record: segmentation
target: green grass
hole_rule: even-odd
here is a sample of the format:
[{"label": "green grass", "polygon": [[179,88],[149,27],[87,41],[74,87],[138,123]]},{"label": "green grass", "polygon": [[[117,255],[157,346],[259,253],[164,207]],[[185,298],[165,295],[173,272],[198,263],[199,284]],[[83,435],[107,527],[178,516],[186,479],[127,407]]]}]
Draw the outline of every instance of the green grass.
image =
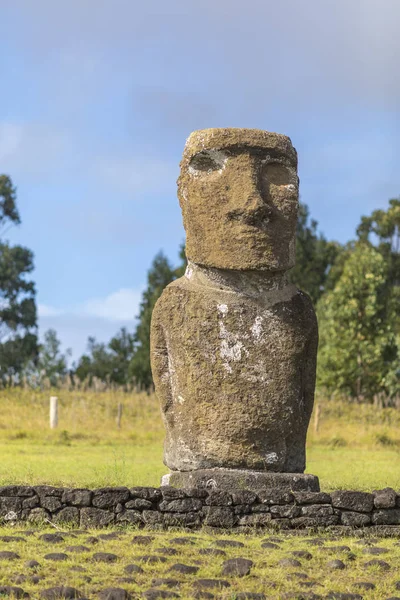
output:
[{"label": "green grass", "polygon": [[[3,527],[0,531],[0,536],[15,535],[23,537],[25,541],[0,542],[0,550],[8,550],[17,553],[19,558],[12,560],[1,560],[0,585],[16,585],[15,580],[34,599],[39,597],[39,590],[62,585],[75,587],[88,599],[97,598],[98,592],[107,587],[125,588],[133,597],[140,597],[144,591],[153,588],[176,591],[182,599],[193,598],[197,579],[223,579],[230,585],[222,590],[208,590],[228,600],[233,600],[239,592],[263,592],[267,598],[282,599],[289,592],[312,591],[324,598],[330,592],[359,592],[365,600],[381,600],[396,596],[396,583],[400,578],[400,547],[395,539],[382,539],[371,542],[370,538],[346,537],[338,539],[319,533],[320,546],[309,544],[310,536],[267,532],[262,534],[244,535],[212,534],[202,531],[191,534],[180,531],[172,532],[121,530],[117,540],[99,540],[106,530],[75,533],[71,531],[62,532],[63,541],[53,544],[40,540],[40,536],[45,532],[58,533],[53,529],[44,529],[27,536],[24,529],[11,530]],[[249,559],[254,563],[250,574],[243,577],[224,575],[222,571],[224,560],[237,557]],[[238,548],[224,547],[225,556],[202,555],[198,550],[208,548],[218,548],[217,540],[241,541],[243,546]],[[311,559],[299,558],[300,567],[281,567],[278,562],[284,558],[293,558],[292,551],[305,550],[311,553]],[[198,567],[197,574],[180,574],[170,568],[177,563]],[[117,555],[114,563],[95,562],[93,555],[100,551]],[[389,572],[377,567],[366,567],[365,563],[375,558],[386,561],[390,566]],[[67,561],[54,562],[45,558],[47,553],[62,552],[67,554]],[[142,566],[143,573],[128,575],[123,568],[131,563]],[[142,555],[165,556],[165,562],[147,563],[141,560]],[[377,587],[371,591],[360,591],[356,586],[357,581],[368,581]],[[386,549],[386,553],[376,557],[364,551],[373,545]],[[341,559],[345,566],[344,570],[331,570],[327,564],[334,559]],[[133,539],[137,535],[146,535],[152,538],[148,545],[140,545]],[[36,559],[41,565],[32,571],[24,567],[25,561]],[[278,547],[271,549],[261,548],[262,540],[274,540]],[[88,549],[78,554],[66,548],[72,545],[84,545]],[[156,578],[177,580],[169,589],[165,584],[153,582]],[[182,545],[173,540],[177,537],[190,538],[194,544]],[[174,548],[177,552],[173,556],[161,553],[159,548]],[[40,583],[34,583],[28,578],[33,573],[41,578]],[[348,546],[350,551],[328,549],[342,545]],[[88,536],[97,537],[98,543],[88,542]],[[25,574],[26,580],[17,579],[19,574]],[[303,573],[302,579],[293,573]],[[81,572],[74,571],[74,567],[80,567]],[[133,578],[123,581],[124,576]]]},{"label": "green grass", "polygon": [[[162,448],[164,431],[156,398],[145,394],[127,395],[120,392],[71,392],[59,389],[60,407],[59,429],[51,431],[48,424],[48,406],[50,394],[14,389],[0,392],[0,485],[15,483],[35,484],[44,483],[56,485],[84,487],[100,487],[108,485],[141,485],[158,486],[162,475],[169,470],[162,464]],[[307,453],[307,471],[320,476],[321,488],[327,491],[340,488],[370,490],[390,486],[400,490],[400,411],[393,409],[379,410],[371,406],[348,405],[342,402],[323,402],[318,432],[314,432],[313,421],[310,428]],[[116,427],[115,418],[119,401],[124,404],[121,430]]]}]

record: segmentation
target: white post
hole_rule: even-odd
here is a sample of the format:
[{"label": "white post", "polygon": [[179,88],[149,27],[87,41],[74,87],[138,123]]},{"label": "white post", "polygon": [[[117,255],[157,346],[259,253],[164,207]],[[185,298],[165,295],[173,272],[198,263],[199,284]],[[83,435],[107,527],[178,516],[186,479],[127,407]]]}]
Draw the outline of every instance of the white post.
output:
[{"label": "white post", "polygon": [[123,404],[119,402],[118,407],[116,422],[119,430],[121,428],[121,424],[123,408]]},{"label": "white post", "polygon": [[53,396],[51,397],[50,398],[50,428],[53,429],[57,427],[58,425],[58,397]]}]

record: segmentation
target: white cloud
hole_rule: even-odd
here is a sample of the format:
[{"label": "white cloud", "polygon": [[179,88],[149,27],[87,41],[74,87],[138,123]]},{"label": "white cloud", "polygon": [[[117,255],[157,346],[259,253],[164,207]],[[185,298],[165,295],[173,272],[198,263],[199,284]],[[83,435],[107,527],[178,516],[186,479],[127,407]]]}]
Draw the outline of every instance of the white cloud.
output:
[{"label": "white cloud", "polygon": [[79,312],[95,317],[100,317],[112,321],[121,321],[133,319],[137,316],[142,293],[142,291],[128,288],[122,288],[104,298],[93,299],[86,302],[81,308]]},{"label": "white cloud", "polygon": [[45,331],[51,328],[55,329],[64,349],[71,348],[73,359],[78,359],[86,350],[88,336],[94,336],[98,341],[107,343],[117,332],[122,327],[127,327],[131,332],[135,326],[135,319],[138,315],[143,288],[136,289],[128,288],[122,288],[102,298],[91,299],[79,305],[73,307],[59,308],[44,304],[38,304],[39,326],[40,333],[42,338]]},{"label": "white cloud", "polygon": [[38,303],[38,314],[40,318],[63,316],[68,316],[99,318],[109,321],[133,321],[138,315],[143,288],[141,287],[137,289],[127,288],[122,288],[110,294],[103,298],[96,298],[90,299],[76,306],[63,308],[58,308],[50,305]]}]

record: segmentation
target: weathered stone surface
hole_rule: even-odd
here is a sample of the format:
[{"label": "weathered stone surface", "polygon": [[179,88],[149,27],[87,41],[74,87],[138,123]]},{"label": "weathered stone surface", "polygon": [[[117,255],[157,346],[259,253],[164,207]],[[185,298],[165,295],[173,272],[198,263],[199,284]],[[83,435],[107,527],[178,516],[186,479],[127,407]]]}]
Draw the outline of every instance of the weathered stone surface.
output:
[{"label": "weathered stone surface", "polygon": [[209,506],[206,510],[206,517],[204,523],[206,525],[214,527],[229,528],[235,524],[236,518],[232,510],[228,507]]},{"label": "weathered stone surface", "polygon": [[77,527],[79,525],[80,521],[79,509],[73,506],[68,506],[60,510],[54,515],[52,516],[51,520],[55,523],[68,523],[69,525],[73,525]]},{"label": "weathered stone surface", "polygon": [[278,505],[270,507],[270,511],[273,518],[295,518],[301,515],[301,510],[299,506],[293,505]]},{"label": "weathered stone surface", "polygon": [[125,503],[125,507],[126,509],[130,509],[143,510],[150,509],[153,507],[153,503],[151,501],[144,499],[140,498],[136,498],[133,500],[131,500]]},{"label": "weathered stone surface", "polygon": [[0,497],[0,517],[5,517],[8,513],[12,512],[19,513],[22,509],[22,499],[19,497]]},{"label": "weathered stone surface", "polygon": [[375,510],[372,517],[372,523],[375,525],[400,525],[400,509],[384,509],[380,510]]},{"label": "weathered stone surface", "polygon": [[361,513],[350,511],[341,511],[341,523],[346,526],[358,527],[362,527],[367,525],[371,523],[371,516],[368,514]]},{"label": "weathered stone surface", "polygon": [[93,494],[92,503],[94,507],[99,508],[109,508],[116,507],[119,503],[123,503],[129,499],[130,495],[128,488],[121,487],[119,488],[102,488],[94,490]]},{"label": "weathered stone surface", "polygon": [[164,519],[163,521],[166,526],[182,526],[191,527],[200,526],[201,522],[200,514],[191,512],[187,513],[182,513],[174,512],[172,513],[164,513]]},{"label": "weathered stone surface", "polygon": [[327,527],[336,525],[339,523],[340,517],[337,515],[332,515],[330,516],[316,516],[312,517],[306,516],[301,516],[290,520],[290,526],[294,528],[304,528],[323,527]]},{"label": "weathered stone surface", "polygon": [[49,511],[50,512],[54,512],[60,509],[62,506],[61,500],[57,497],[53,496],[41,496],[40,501],[41,507]]},{"label": "weathered stone surface", "polygon": [[228,492],[224,491],[220,491],[211,491],[208,496],[206,500],[206,505],[213,506],[228,506],[233,504],[232,497]]},{"label": "weathered stone surface", "polygon": [[47,521],[50,520],[51,516],[49,512],[42,508],[35,508],[31,510],[30,510],[29,514],[27,517],[27,521],[31,523],[42,524]]},{"label": "weathered stone surface", "polygon": [[237,576],[242,577],[248,575],[254,563],[251,560],[238,557],[226,560],[222,566],[222,575],[227,576]]},{"label": "weathered stone surface", "polygon": [[[197,469],[193,471],[173,471],[162,479],[168,478],[169,483],[177,488],[185,488],[190,485],[215,491],[225,491],[230,492],[236,488],[248,491],[260,492],[263,497],[271,496],[271,504],[286,503],[285,494],[293,490],[319,491],[319,479],[311,474],[289,473],[275,473],[271,472],[236,469],[213,468],[211,469]],[[272,501],[274,497],[282,498],[281,502]]]},{"label": "weathered stone surface", "polygon": [[[155,307],[152,318],[151,347],[153,375],[167,430],[164,461],[173,471],[170,484],[187,487],[191,480],[172,481],[176,471],[194,471],[217,468],[287,474],[303,473],[305,466],[305,438],[313,404],[317,339],[316,317],[309,297],[287,282],[285,271],[294,265],[298,199],[297,154],[286,136],[257,130],[241,129],[211,129],[193,132],[185,147],[178,184],[178,193],[187,235],[186,251],[189,261],[185,276],[167,286]],[[238,473],[225,486],[214,484],[211,477],[210,487],[228,490],[239,488],[258,489]],[[285,481],[286,489],[318,491],[318,484],[304,485],[307,479],[298,478],[298,488]],[[269,484],[261,480],[257,488],[278,487],[284,478]]]},{"label": "weathered stone surface", "polygon": [[0,597],[8,596],[12,596],[14,598],[30,598],[29,594],[19,587],[7,585],[4,585],[0,586]]},{"label": "weathered stone surface", "polygon": [[150,525],[162,525],[164,521],[164,514],[159,512],[156,510],[146,510],[142,512],[142,516],[145,523],[145,524]]},{"label": "weathered stone surface", "polygon": [[44,600],[57,600],[61,598],[64,599],[77,599],[82,596],[81,592],[74,588],[67,586],[58,586],[54,587],[45,589],[40,592],[40,597]]},{"label": "weathered stone surface", "polygon": [[374,498],[373,494],[364,492],[350,491],[336,491],[331,493],[332,504],[335,508],[346,509],[351,511],[368,513],[372,511],[374,504]]},{"label": "weathered stone surface", "polygon": [[311,505],[318,504],[331,504],[331,498],[329,494],[322,492],[295,491],[293,493],[296,503],[301,505],[306,504],[306,505],[311,504]]},{"label": "weathered stone surface", "polygon": [[81,509],[80,514],[80,527],[92,527],[105,526],[111,524],[115,518],[113,514],[106,510],[99,509],[99,508],[86,507]]},{"label": "weathered stone surface", "polygon": [[334,514],[334,508],[330,505],[318,504],[320,505],[306,505],[301,507],[301,514],[305,516],[316,517],[326,517]]},{"label": "weathered stone surface", "polygon": [[139,525],[144,523],[144,519],[141,512],[136,510],[125,510],[123,511],[117,515],[116,522],[119,523],[126,523],[137,524]]},{"label": "weathered stone surface", "polygon": [[258,491],[258,498],[260,502],[266,505],[281,505],[290,504],[294,503],[294,498],[293,494],[287,492],[283,492],[279,489],[263,489]]},{"label": "weathered stone surface", "polygon": [[235,490],[231,495],[233,505],[251,505],[256,502],[257,498],[257,494],[249,490]]},{"label": "weathered stone surface", "polygon": [[380,509],[387,509],[396,507],[396,500],[397,496],[395,490],[389,487],[382,490],[377,491],[373,492],[374,498],[374,504],[375,508]]},{"label": "weathered stone surface", "polygon": [[201,509],[203,505],[202,501],[200,499],[192,498],[185,498],[181,499],[174,500],[168,501],[164,501],[159,504],[159,509],[163,512],[188,512],[197,511]]},{"label": "weathered stone surface", "polygon": [[16,486],[10,485],[8,486],[0,486],[0,496],[8,496],[27,497],[35,495],[35,490],[29,486]]},{"label": "weathered stone surface", "polygon": [[[262,269],[283,271],[293,267],[295,258],[294,249],[290,243],[295,233],[298,196],[297,155],[288,136],[252,129],[227,129],[198,130],[191,134],[186,143],[181,164],[181,171],[178,183],[178,194],[187,235],[186,250],[188,259],[196,263],[221,269],[250,270]],[[276,219],[270,217],[273,212]]]},{"label": "weathered stone surface", "polygon": [[130,489],[130,496],[133,498],[140,498],[151,501],[158,501],[161,497],[161,491],[159,488],[145,487],[135,487]]},{"label": "weathered stone surface", "polygon": [[260,513],[254,514],[245,515],[239,518],[238,524],[241,526],[250,527],[260,527],[268,525],[271,521],[272,517],[270,513]]},{"label": "weathered stone surface", "polygon": [[35,490],[37,494],[41,499],[43,496],[56,497],[61,498],[64,492],[63,488],[54,487],[54,486],[43,485],[41,486],[35,486],[34,490]]},{"label": "weathered stone surface", "polygon": [[68,504],[73,506],[82,507],[88,507],[91,505],[91,501],[93,494],[92,490],[84,489],[76,489],[72,490],[65,490],[62,496],[61,500],[63,504]]},{"label": "weathered stone surface", "polygon": [[113,587],[108,587],[110,588],[105,588],[98,593],[98,600],[131,600],[132,596],[129,592],[121,588]]},{"label": "weathered stone surface", "polygon": [[22,507],[23,509],[34,508],[38,507],[40,503],[39,497],[36,495],[22,499]]}]

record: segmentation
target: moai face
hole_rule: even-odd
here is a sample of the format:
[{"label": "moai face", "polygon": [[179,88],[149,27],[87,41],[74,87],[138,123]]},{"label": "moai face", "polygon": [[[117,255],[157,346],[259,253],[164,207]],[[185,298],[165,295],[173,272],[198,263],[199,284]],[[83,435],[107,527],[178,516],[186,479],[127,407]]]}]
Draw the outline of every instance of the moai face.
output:
[{"label": "moai face", "polygon": [[189,260],[201,265],[224,269],[285,271],[295,265],[295,240],[298,204],[297,154],[287,136],[254,129],[230,129],[208,129],[193,132],[188,139],[184,151],[178,183],[178,193],[186,234],[186,253]]}]

